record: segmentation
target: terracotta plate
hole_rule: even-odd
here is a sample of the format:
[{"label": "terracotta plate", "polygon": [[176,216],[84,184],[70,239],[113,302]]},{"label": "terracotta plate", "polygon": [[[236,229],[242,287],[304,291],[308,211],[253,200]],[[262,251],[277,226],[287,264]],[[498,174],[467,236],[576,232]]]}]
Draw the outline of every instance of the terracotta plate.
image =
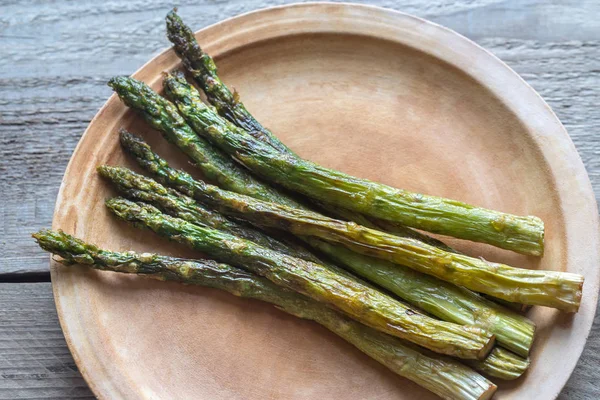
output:
[{"label": "terracotta plate", "polygon": [[[537,306],[529,315],[539,324],[530,372],[520,381],[500,385],[498,399],[554,399],[575,367],[592,324],[598,291],[598,237],[596,204],[585,169],[567,133],[545,102],[505,64],[467,39],[447,29],[412,16],[379,8],[342,4],[308,4],[269,9],[231,19],[197,32],[200,43],[215,57],[225,82],[237,88],[249,109],[293,149],[306,158],[346,172],[399,187],[447,197],[516,214],[534,214],[546,221],[546,254],[541,260],[483,246],[452,240],[452,244],[475,255],[521,267],[569,271],[586,275],[581,312],[571,316]],[[102,399],[431,399],[430,393],[391,373],[318,325],[290,317],[265,304],[243,300],[215,291],[110,274],[69,270],[53,263],[52,276],[57,307],[66,338],[80,369],[95,393]],[[113,96],[95,117],[80,142],[67,169],[58,199],[53,226],[110,249],[130,249],[192,255],[189,251],[117,221],[105,211],[102,201],[112,193],[95,174],[97,164],[128,164],[118,145],[117,128],[124,126],[147,137],[168,159],[191,170],[186,159],[146,126]],[[179,67],[177,56],[168,49],[140,69],[135,76],[159,89],[162,71]]]}]

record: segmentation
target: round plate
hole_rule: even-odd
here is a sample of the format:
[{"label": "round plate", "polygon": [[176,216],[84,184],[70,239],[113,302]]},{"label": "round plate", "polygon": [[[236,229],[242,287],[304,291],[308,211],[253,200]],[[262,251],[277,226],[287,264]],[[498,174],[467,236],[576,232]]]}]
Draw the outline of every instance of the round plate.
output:
[{"label": "round plate", "polygon": [[[568,271],[586,275],[580,312],[573,316],[537,306],[529,313],[538,326],[530,372],[516,383],[500,384],[498,399],[556,398],[573,370],[584,346],[597,305],[599,249],[596,203],[584,167],[563,126],[535,91],[498,59],[459,34],[421,19],[386,9],[344,4],[307,4],[274,8],[243,15],[206,28],[197,34],[200,44],[215,57],[224,81],[237,89],[250,110],[298,154],[329,167],[394,186],[447,197],[506,212],[541,216],[547,227],[545,256],[540,260],[477,244],[455,241],[450,243],[471,254],[521,267]],[[435,396],[390,372],[320,326],[285,315],[269,305],[202,288],[52,265],[52,279],[58,312],[68,345],[92,390],[102,399],[366,399],[429,399]],[[135,230],[108,214],[102,201],[113,192],[96,176],[95,167],[103,163],[130,165],[118,146],[117,129],[123,126],[143,135],[173,163],[190,169],[187,159],[153,132],[113,95],[95,117],[80,142],[67,169],[58,198],[53,226],[109,249],[149,251],[189,255],[195,254],[145,231]],[[162,71],[179,67],[179,59],[168,49],[144,66],[134,75],[159,90]]]}]

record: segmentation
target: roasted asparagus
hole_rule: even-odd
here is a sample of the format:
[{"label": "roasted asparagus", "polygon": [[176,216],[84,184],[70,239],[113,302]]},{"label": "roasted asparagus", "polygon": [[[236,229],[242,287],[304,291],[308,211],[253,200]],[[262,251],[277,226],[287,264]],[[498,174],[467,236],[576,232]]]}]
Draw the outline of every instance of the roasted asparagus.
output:
[{"label": "roasted asparagus", "polygon": [[61,262],[67,265],[77,264],[100,270],[142,275],[153,279],[168,280],[223,290],[240,297],[259,300],[273,304],[282,311],[301,318],[315,321],[350,343],[394,372],[413,381],[443,398],[451,400],[482,400],[491,398],[496,389],[495,385],[469,368],[451,359],[434,354],[363,325],[325,306],[302,295],[276,285],[261,277],[237,268],[210,260],[188,260],[151,254],[121,253],[106,251],[84,242],[62,232],[41,231],[33,235],[43,249],[62,257]]}]

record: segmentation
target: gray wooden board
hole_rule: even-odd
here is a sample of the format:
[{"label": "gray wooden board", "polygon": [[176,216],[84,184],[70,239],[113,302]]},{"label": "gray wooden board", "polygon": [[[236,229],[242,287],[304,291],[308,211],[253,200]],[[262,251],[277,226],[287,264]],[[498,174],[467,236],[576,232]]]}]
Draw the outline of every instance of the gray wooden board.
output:
[{"label": "gray wooden board", "polygon": [[67,347],[59,324],[53,299],[51,283],[0,283],[0,400],[17,399],[93,399],[94,397],[79,372]]},{"label": "gray wooden board", "polygon": [[[6,1],[0,2],[0,243],[0,281],[48,280],[48,258],[31,240],[30,233],[51,224],[55,198],[69,157],[91,118],[111,93],[105,82],[115,74],[129,74],[169,45],[164,35],[163,17],[173,4],[154,0],[118,2],[78,1]],[[543,1],[539,0],[437,0],[377,0],[365,2],[411,13],[442,24],[470,38],[495,54],[514,69],[544,97],[565,125],[577,147],[589,173],[597,198],[600,194],[600,140],[594,136],[600,126],[600,30],[600,0]],[[56,318],[49,283],[5,283],[0,289],[0,399],[27,398],[91,398],[65,346]],[[291,2],[283,0],[197,0],[178,2],[182,15],[196,29],[249,10]],[[600,325],[595,325],[583,358],[563,394],[562,399],[600,399],[598,360]]]}]

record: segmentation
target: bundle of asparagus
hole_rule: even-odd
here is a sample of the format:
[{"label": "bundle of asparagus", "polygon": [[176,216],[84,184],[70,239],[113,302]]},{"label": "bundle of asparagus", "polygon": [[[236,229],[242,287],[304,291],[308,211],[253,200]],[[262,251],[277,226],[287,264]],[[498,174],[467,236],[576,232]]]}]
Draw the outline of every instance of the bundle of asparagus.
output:
[{"label": "bundle of asparagus", "polygon": [[[490,399],[497,387],[472,369],[503,380],[518,379],[529,366],[528,356],[534,340],[535,325],[531,320],[499,303],[518,309],[524,304],[552,307],[575,313],[580,306],[583,277],[575,274],[515,268],[459,253],[442,242],[412,228],[486,243],[525,254],[543,255],[543,221],[533,216],[522,217],[476,207],[452,200],[412,193],[330,170],[299,157],[253,117],[219,77],[213,59],[201,49],[191,31],[173,10],[167,16],[167,34],[185,67],[212,105],[204,104],[199,92],[180,73],[164,74],[165,99],[142,82],[126,77],[114,77],[109,83],[123,101],[192,160],[207,182],[197,180],[184,171],[174,169],[140,138],[122,129],[120,136],[121,146],[153,179],[121,167],[99,166],[97,171],[125,196],[106,200],[106,205],[116,216],[132,224],[201,251],[212,259],[188,260],[151,254],[117,253],[100,249],[61,232],[43,231],[33,235],[42,248],[61,257],[62,263],[216,288],[241,296],[271,303],[287,313],[319,323],[399,375],[412,380],[446,399]],[[449,356],[460,358],[468,367]]]}]

